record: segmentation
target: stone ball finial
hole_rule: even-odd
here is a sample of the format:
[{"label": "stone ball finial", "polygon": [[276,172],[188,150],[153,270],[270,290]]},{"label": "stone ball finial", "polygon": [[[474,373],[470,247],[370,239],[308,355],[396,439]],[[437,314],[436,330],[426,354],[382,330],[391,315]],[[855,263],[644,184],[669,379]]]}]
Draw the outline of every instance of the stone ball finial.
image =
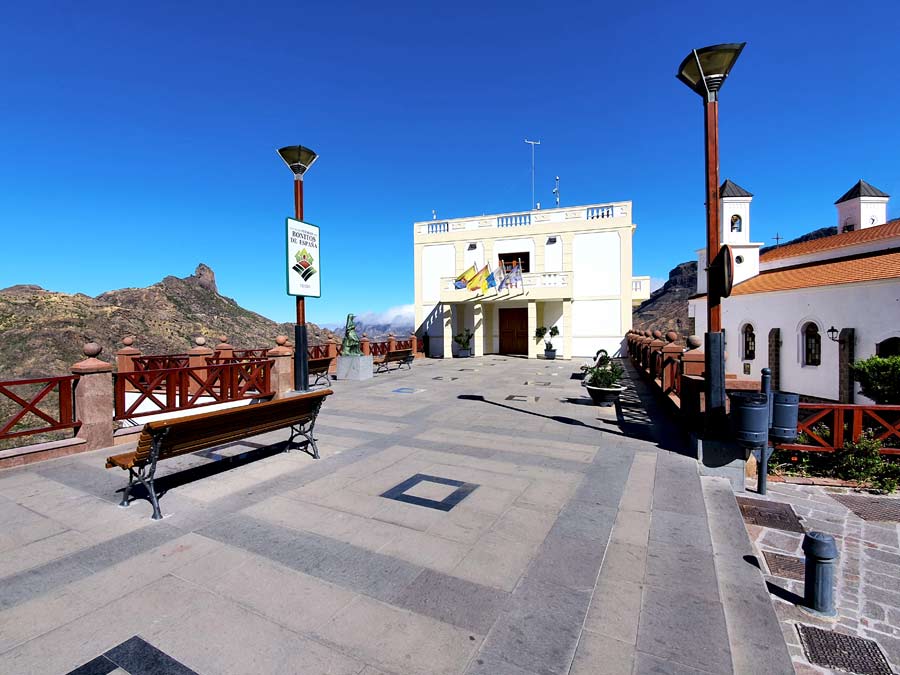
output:
[{"label": "stone ball finial", "polygon": [[669,342],[671,343],[676,341],[678,337],[678,333],[674,331],[670,331],[665,334],[665,339]]},{"label": "stone ball finial", "polygon": [[284,346],[287,342],[288,340],[287,336],[282,335],[278,335],[275,340],[276,344],[280,347]]},{"label": "stone ball finial", "polygon": [[652,337],[652,332],[648,329],[649,330],[644,330],[644,332],[643,333],[644,337]]},{"label": "stone ball finial", "polygon": [[102,346],[95,342],[88,342],[83,345],[82,352],[86,357],[91,358],[95,358],[101,354],[102,350]]},{"label": "stone ball finial", "polygon": [[656,339],[661,339],[663,335],[661,331],[657,329],[652,332],[652,336]]},{"label": "stone ball finial", "polygon": [[364,332],[362,335],[363,338],[368,338],[367,333]]},{"label": "stone ball finial", "polygon": [[122,341],[123,345],[127,347],[131,347],[134,343],[134,338],[130,336],[129,337],[125,337]]},{"label": "stone ball finial", "polygon": [[692,335],[687,338],[687,345],[690,350],[696,349],[701,346],[702,342],[699,336],[695,335]]},{"label": "stone ball finial", "polygon": [[227,343],[228,339],[228,337],[224,335],[220,335],[218,338],[220,343]]},{"label": "stone ball finial", "polygon": [[201,347],[205,345],[206,343],[206,338],[202,336],[199,336],[194,339],[194,341],[196,345]]}]

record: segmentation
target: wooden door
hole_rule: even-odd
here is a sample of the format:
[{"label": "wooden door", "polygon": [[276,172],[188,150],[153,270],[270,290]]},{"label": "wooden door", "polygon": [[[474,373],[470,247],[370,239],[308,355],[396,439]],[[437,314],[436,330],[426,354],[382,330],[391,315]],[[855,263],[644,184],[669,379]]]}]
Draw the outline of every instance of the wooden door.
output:
[{"label": "wooden door", "polygon": [[500,342],[499,347],[500,353],[511,354],[519,354],[528,355],[528,316],[526,308],[499,309]]}]

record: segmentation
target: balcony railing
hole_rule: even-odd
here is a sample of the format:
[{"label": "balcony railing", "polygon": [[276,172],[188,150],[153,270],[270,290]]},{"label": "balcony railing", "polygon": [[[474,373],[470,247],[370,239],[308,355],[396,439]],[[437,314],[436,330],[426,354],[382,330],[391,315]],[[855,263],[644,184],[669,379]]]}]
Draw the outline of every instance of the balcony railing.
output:
[{"label": "balcony railing", "polygon": [[501,216],[497,218],[497,227],[507,227],[526,226],[531,224],[531,214],[517,214],[515,215]]},{"label": "balcony railing", "polygon": [[427,230],[427,234],[441,233],[445,233],[449,231],[449,223],[445,221],[441,222],[436,222],[428,223]]},{"label": "balcony railing", "polygon": [[549,225],[557,222],[564,228],[573,222],[597,220],[629,219],[631,215],[631,205],[627,202],[613,202],[613,203],[554,208],[502,214],[475,216],[442,221],[422,221],[414,223],[414,232],[418,235],[430,235],[474,231],[482,231],[487,228],[526,227],[532,225]]},{"label": "balcony railing", "polygon": [[609,205],[605,206],[588,207],[586,211],[586,218],[589,220],[611,218],[614,214],[613,206]]},{"label": "balcony railing", "polygon": [[77,429],[82,424],[76,419],[74,403],[74,384],[79,376],[69,375],[67,376],[39,378],[0,382],[0,440],[22,436],[69,429]]},{"label": "balcony railing", "polygon": [[[522,274],[519,281],[506,285],[502,291],[497,288],[491,288],[485,296],[488,299],[496,295],[503,297],[509,292],[514,295],[518,293],[533,291],[552,291],[557,288],[561,297],[567,297],[571,289],[572,275],[567,270],[558,272],[535,272]],[[465,289],[459,289],[455,287],[456,277],[442,277],[440,286],[443,294],[451,294],[445,301],[463,300],[468,296],[475,297],[476,291],[469,291]]]}]

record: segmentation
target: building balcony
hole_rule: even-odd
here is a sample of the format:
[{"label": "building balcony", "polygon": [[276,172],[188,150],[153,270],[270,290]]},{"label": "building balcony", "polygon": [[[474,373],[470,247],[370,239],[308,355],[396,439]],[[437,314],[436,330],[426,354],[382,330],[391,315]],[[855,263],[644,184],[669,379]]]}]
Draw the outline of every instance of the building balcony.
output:
[{"label": "building balcony", "polygon": [[512,231],[519,231],[534,226],[544,226],[556,223],[564,224],[580,221],[597,221],[604,222],[616,219],[625,219],[631,224],[631,202],[615,202],[609,203],[536,210],[444,220],[433,220],[414,223],[414,233],[417,238],[430,235],[445,235],[452,240],[457,233],[472,236],[472,232],[479,232],[484,236],[486,230],[508,229]]},{"label": "building balcony", "polygon": [[535,272],[522,274],[522,279],[519,283],[501,291],[491,288],[485,296],[479,291],[471,291],[467,289],[456,289],[454,284],[457,277],[442,277],[440,284],[440,303],[478,302],[499,302],[521,300],[563,300],[572,298],[572,274],[569,270],[559,272]]}]

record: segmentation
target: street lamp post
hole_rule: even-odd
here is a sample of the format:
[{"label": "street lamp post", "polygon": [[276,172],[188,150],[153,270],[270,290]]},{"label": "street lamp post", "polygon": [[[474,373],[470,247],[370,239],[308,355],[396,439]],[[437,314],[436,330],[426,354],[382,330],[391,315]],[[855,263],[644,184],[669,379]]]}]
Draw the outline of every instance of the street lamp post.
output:
[{"label": "street lamp post", "polygon": [[707,416],[706,423],[707,433],[721,431],[725,415],[725,383],[724,338],[721,323],[721,299],[730,292],[730,281],[726,284],[725,273],[726,266],[720,255],[721,246],[719,212],[718,93],[746,43],[731,43],[710,46],[694,50],[682,61],[676,77],[704,99],[706,180],[707,242],[706,254],[707,264],[707,332],[705,338],[705,391]]},{"label": "street lamp post", "polygon": [[[316,160],[318,156],[314,151],[302,145],[281,147],[278,152],[281,157],[294,174],[294,189],[295,219],[302,222],[304,215],[303,200],[303,176]],[[296,302],[295,345],[294,362],[294,391],[308,391],[308,342],[305,311],[305,298],[297,295]]]}]

